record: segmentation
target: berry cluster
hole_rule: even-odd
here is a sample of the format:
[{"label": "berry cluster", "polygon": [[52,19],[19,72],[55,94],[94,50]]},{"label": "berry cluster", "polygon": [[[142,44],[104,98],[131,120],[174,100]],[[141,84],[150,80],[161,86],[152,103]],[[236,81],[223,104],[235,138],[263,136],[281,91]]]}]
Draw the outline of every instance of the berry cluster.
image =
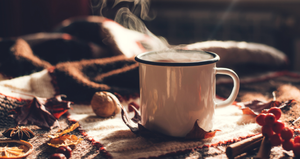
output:
[{"label": "berry cluster", "polygon": [[293,150],[294,155],[296,156],[300,156],[300,136],[296,136],[293,140],[294,132],[290,128],[285,126],[285,124],[281,121],[278,119],[280,118],[282,113],[279,107],[272,107],[266,112],[260,113],[256,118],[256,123],[262,126],[262,134],[268,138],[272,146],[278,146],[282,145],[282,148],[288,151]]}]

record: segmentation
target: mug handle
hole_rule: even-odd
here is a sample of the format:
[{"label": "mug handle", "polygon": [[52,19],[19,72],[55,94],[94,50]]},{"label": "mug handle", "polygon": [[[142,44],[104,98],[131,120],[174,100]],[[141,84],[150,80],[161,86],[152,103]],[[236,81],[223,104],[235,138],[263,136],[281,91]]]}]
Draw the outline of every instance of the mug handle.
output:
[{"label": "mug handle", "polygon": [[230,76],[233,80],[233,84],[234,84],[233,88],[229,97],[224,101],[216,103],[216,107],[222,106],[226,106],[232,104],[235,100],[237,96],[239,91],[240,83],[238,75],[232,70],[227,68],[215,68],[216,72],[216,74],[222,74]]}]

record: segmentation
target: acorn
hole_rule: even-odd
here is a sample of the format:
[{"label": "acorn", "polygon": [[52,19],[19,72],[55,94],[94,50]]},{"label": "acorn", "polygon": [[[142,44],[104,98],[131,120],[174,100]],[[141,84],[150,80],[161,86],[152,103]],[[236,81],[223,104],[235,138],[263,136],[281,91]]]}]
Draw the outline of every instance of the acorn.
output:
[{"label": "acorn", "polygon": [[121,108],[121,104],[118,98],[113,94],[109,92],[103,91],[99,91],[101,92],[96,92],[93,96],[92,100],[91,101],[91,106],[95,114],[100,117],[109,117],[119,113]]}]

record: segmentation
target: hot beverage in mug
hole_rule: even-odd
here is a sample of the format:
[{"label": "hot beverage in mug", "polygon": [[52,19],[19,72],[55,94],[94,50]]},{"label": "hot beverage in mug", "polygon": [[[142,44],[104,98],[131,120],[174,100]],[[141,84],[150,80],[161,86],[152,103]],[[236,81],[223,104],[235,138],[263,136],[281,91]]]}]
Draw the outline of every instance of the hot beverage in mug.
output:
[{"label": "hot beverage in mug", "polygon": [[188,53],[182,52],[177,52],[174,50],[168,50],[170,51],[162,52],[156,52],[151,54],[145,55],[144,59],[155,62],[177,63],[196,62],[198,62],[208,60],[213,58],[213,56],[209,54],[202,52],[186,52]]},{"label": "hot beverage in mug", "polygon": [[[239,87],[239,79],[235,72],[226,68],[216,68],[216,62],[220,60],[218,55],[214,53],[197,50],[170,50],[172,49],[155,52],[148,52],[137,55],[135,59],[139,64],[140,91],[141,105],[141,124],[146,128],[153,131],[176,137],[185,137],[192,129],[196,120],[201,128],[207,131],[211,130],[214,111],[216,106],[230,105],[235,99],[238,93]],[[216,103],[215,100],[216,74],[222,74],[229,75],[234,80],[234,86],[231,95],[224,102]]]}]

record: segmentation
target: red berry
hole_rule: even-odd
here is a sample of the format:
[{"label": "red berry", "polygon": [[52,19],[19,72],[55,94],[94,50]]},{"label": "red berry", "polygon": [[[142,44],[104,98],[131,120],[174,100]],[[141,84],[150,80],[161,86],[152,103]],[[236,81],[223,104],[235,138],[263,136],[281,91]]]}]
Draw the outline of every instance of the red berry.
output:
[{"label": "red berry", "polygon": [[276,133],[282,133],[280,132],[284,129],[285,125],[284,123],[280,121],[276,121],[272,126],[272,130]]},{"label": "red berry", "polygon": [[261,126],[265,125],[265,118],[266,114],[265,113],[261,113],[257,115],[256,118],[256,123],[260,125]]},{"label": "red berry", "polygon": [[300,143],[294,143],[293,152],[296,157],[299,157],[300,155]]},{"label": "red berry", "polygon": [[61,153],[55,153],[51,155],[49,159],[67,159],[65,155]]},{"label": "red berry", "polygon": [[269,109],[268,112],[269,113],[275,114],[274,115],[277,121],[279,118],[280,118],[282,113],[280,108],[276,107],[273,107]]},{"label": "red berry", "polygon": [[273,135],[269,137],[270,142],[272,146],[278,146],[282,144],[282,140],[279,134],[273,134]]},{"label": "red berry", "polygon": [[266,125],[262,126],[262,134],[265,136],[272,136],[274,133],[271,126],[269,125]]},{"label": "red berry", "polygon": [[265,124],[267,125],[271,125],[275,123],[276,119],[274,114],[270,113],[266,113],[265,120]]},{"label": "red berry", "polygon": [[293,132],[290,128],[286,127],[281,131],[281,138],[286,141],[291,139],[293,136]]},{"label": "red berry", "polygon": [[294,139],[295,144],[296,143],[300,143],[300,136],[296,136]]},{"label": "red berry", "polygon": [[282,143],[282,148],[287,151],[293,150],[294,144],[294,140],[292,139],[285,141]]},{"label": "red berry", "polygon": [[66,158],[70,158],[72,153],[72,149],[68,146],[60,146],[56,151],[57,153],[61,153],[65,155]]}]

